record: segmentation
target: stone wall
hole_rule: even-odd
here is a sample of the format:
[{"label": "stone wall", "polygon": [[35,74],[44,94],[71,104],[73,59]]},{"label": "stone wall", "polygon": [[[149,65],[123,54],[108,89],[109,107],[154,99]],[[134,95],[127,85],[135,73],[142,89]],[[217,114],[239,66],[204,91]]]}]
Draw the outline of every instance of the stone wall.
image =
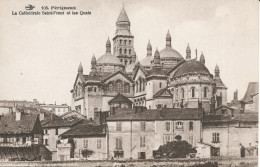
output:
[{"label": "stone wall", "polygon": [[36,161],[30,162],[22,161],[2,162],[0,163],[0,167],[13,166],[41,166],[50,167],[77,166],[98,167],[161,167],[165,166],[170,167],[191,167],[192,165],[199,164],[204,164],[208,162],[217,162],[219,167],[226,167],[231,165],[235,165],[239,167],[243,167],[248,166],[253,167],[257,167],[257,158],[235,159],[237,158],[223,158],[225,159],[219,158],[221,159],[183,159],[161,160],[148,160],[116,161],[106,161],[108,160],[100,161],[93,161],[87,160],[89,161],[83,160],[85,161]]}]

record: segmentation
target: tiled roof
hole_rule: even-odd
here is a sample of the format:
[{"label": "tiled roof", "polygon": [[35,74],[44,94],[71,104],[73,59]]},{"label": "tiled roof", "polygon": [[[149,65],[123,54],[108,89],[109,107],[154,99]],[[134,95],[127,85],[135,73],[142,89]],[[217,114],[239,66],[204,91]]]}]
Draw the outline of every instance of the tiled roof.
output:
[{"label": "tiled roof", "polygon": [[64,138],[73,137],[79,137],[96,136],[104,136],[106,135],[105,130],[105,125],[94,125],[89,123],[87,124],[80,124],[67,131],[60,135],[60,137]]},{"label": "tiled roof", "polygon": [[235,114],[233,118],[231,116],[217,115],[204,115],[203,120],[203,122],[258,122],[258,114],[256,113],[247,113],[245,114]]},{"label": "tiled roof", "polygon": [[112,103],[117,102],[121,102],[132,103],[132,101],[128,99],[128,98],[123,95],[119,93],[115,96],[115,97],[108,102],[109,104]]},{"label": "tiled roof", "polygon": [[200,62],[194,59],[192,60],[187,61],[180,66],[176,71],[174,75],[174,77],[177,77],[188,74],[201,74],[210,75],[210,73],[208,69]]},{"label": "tiled roof", "polygon": [[258,113],[248,113],[244,114],[235,114],[234,117],[235,120],[238,120],[242,122],[258,122]]},{"label": "tiled roof", "polygon": [[114,115],[109,116],[107,119],[107,121],[128,121],[133,120],[137,121],[144,120],[152,121],[157,120],[191,120],[200,119],[198,115],[198,113],[199,113],[197,109],[187,109],[189,108],[183,109],[175,109],[171,108],[173,109],[158,109],[146,110],[141,112],[135,113],[133,109],[122,109],[117,110]]},{"label": "tiled roof", "polygon": [[150,76],[165,76],[166,78],[166,73],[167,75],[166,71],[164,71],[162,67],[152,67],[152,70],[147,71],[149,77]]},{"label": "tiled roof", "polygon": [[21,114],[21,118],[20,121],[16,121],[16,116],[15,114],[13,115],[5,115],[1,117],[0,124],[0,134],[25,134],[32,133],[37,119],[38,117],[38,115]]},{"label": "tiled roof", "polygon": [[82,122],[84,120],[82,119],[81,119],[73,117],[67,117],[69,118],[61,119],[63,118],[59,118],[55,120],[54,120],[44,123],[42,123],[42,127],[45,128],[63,127],[71,127],[76,125]]},{"label": "tiled roof", "polygon": [[245,94],[242,100],[241,101],[245,103],[248,102],[252,101],[253,100],[252,96],[256,94],[257,92],[258,94],[258,82],[249,82],[246,93]]},{"label": "tiled roof", "polygon": [[156,98],[154,97],[158,97],[162,95],[165,91],[169,93],[168,94],[172,97],[173,96],[171,92],[169,91],[167,87],[162,89],[161,89],[157,92],[155,93],[153,97]]}]

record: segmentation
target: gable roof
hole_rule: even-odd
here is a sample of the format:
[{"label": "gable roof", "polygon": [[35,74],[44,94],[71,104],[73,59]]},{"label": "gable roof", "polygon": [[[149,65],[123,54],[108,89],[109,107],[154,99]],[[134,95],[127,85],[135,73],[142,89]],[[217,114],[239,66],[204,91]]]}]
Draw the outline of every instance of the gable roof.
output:
[{"label": "gable roof", "polygon": [[116,102],[120,102],[133,103],[133,102],[123,95],[119,93],[115,96],[115,97],[108,102],[110,104]]},{"label": "gable roof", "polygon": [[[16,121],[16,115],[5,115],[1,117],[0,124],[0,134],[26,134],[33,133],[34,128],[38,118],[38,115],[33,115],[25,114],[21,113],[21,117],[20,121]],[[40,121],[39,124],[40,126]],[[41,133],[40,131],[39,133]]]},{"label": "gable roof", "polygon": [[200,119],[199,117],[199,113],[198,109],[184,108],[186,109],[171,108],[169,109],[152,109],[146,110],[142,112],[135,113],[134,110],[135,109],[118,109],[115,113],[115,114],[108,117],[107,120],[108,121],[138,121],[145,120],[149,121],[162,120],[196,120]]},{"label": "gable roof", "polygon": [[105,125],[101,125],[85,124],[80,124],[65,132],[58,136],[63,138],[76,137],[91,137],[96,136],[100,137],[101,136],[105,137],[106,136]]},{"label": "gable roof", "polygon": [[244,96],[241,100],[241,101],[245,103],[249,102],[253,100],[253,97],[252,96],[257,93],[258,93],[258,82],[249,82],[246,92]]},{"label": "gable roof", "polygon": [[161,89],[157,92],[155,93],[153,97],[156,98],[157,97],[164,96],[164,97],[167,95],[163,95],[163,93],[167,92],[169,95],[168,96],[171,97],[173,96],[171,92],[169,91],[167,87],[162,89]]},{"label": "gable roof", "polygon": [[117,72],[111,74],[107,76],[102,79],[102,82],[104,82],[113,77],[114,76],[118,75],[116,74],[121,74],[122,75],[131,82],[133,83],[133,81],[131,77],[130,77],[126,74],[121,71],[117,71]]},{"label": "gable roof", "polygon": [[145,70],[143,66],[139,63],[138,63],[137,67],[134,72],[133,76],[133,80],[135,80],[135,78],[139,70],[140,69],[146,77],[148,74],[148,70]]}]

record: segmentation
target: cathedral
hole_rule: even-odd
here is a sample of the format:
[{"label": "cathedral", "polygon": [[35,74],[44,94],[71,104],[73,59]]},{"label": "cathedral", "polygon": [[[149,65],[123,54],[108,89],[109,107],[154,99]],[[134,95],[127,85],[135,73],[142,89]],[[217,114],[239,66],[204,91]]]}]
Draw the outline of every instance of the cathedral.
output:
[{"label": "cathedral", "polygon": [[[97,58],[93,55],[91,62],[91,71],[88,75],[84,74],[83,68],[80,63],[77,74],[71,94],[72,94],[72,110],[75,110],[89,118],[94,118],[95,112],[101,112],[109,111],[113,108],[132,108],[135,106],[143,106],[149,109],[172,108],[198,108],[200,103],[206,112],[211,112],[215,108],[223,105],[227,105],[227,88],[222,81],[220,77],[220,70],[218,66],[215,67],[215,75],[211,74],[205,65],[205,57],[202,53],[197,61],[197,50],[196,57],[192,59],[190,46],[186,46],[186,55],[183,56],[171,46],[172,39],[169,31],[167,32],[165,48],[160,51],[157,48],[153,54],[152,45],[149,40],[147,47],[147,56],[138,62],[137,55],[134,48],[134,38],[130,29],[131,23],[123,6],[116,22],[116,30],[115,37],[112,38],[112,42],[108,37],[105,47],[105,53]],[[113,51],[111,44],[113,42]]]}]

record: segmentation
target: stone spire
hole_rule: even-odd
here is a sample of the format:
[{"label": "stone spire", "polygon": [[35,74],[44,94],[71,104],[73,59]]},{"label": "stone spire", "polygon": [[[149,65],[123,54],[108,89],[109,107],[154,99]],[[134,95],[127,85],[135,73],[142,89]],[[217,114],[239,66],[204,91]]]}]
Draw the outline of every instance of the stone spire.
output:
[{"label": "stone spire", "polygon": [[186,59],[191,59],[191,50],[189,44],[188,44],[186,48]]},{"label": "stone spire", "polygon": [[152,47],[150,43],[150,39],[147,45],[147,56],[152,56]]},{"label": "stone spire", "polygon": [[202,53],[200,57],[200,62],[205,65],[205,58],[203,52]]},{"label": "stone spire", "polygon": [[78,74],[83,74],[83,68],[81,62],[80,63],[78,69]]},{"label": "stone spire", "polygon": [[154,64],[156,65],[160,65],[160,54],[157,48],[156,49],[154,56]]},{"label": "stone spire", "polygon": [[106,43],[106,53],[111,53],[111,44],[108,36],[108,39]]},{"label": "stone spire", "polygon": [[95,55],[93,54],[91,61],[91,67],[92,71],[94,69],[96,69],[96,65],[97,63]]},{"label": "stone spire", "polygon": [[167,47],[171,47],[171,36],[169,32],[169,29],[166,36],[166,45]]},{"label": "stone spire", "polygon": [[[116,34],[119,33],[120,30],[126,30],[129,32],[126,34],[131,35],[130,30],[130,21],[124,8],[124,4],[119,15],[116,22],[117,29],[116,30]],[[122,31],[121,33],[123,33]]]},{"label": "stone spire", "polygon": [[130,22],[126,12],[124,8],[124,4],[123,3],[121,11],[117,19],[116,23],[124,22],[128,22],[130,25]]},{"label": "stone spire", "polygon": [[218,65],[216,65],[215,70],[215,77],[220,77],[219,72],[220,74],[220,71]]}]

